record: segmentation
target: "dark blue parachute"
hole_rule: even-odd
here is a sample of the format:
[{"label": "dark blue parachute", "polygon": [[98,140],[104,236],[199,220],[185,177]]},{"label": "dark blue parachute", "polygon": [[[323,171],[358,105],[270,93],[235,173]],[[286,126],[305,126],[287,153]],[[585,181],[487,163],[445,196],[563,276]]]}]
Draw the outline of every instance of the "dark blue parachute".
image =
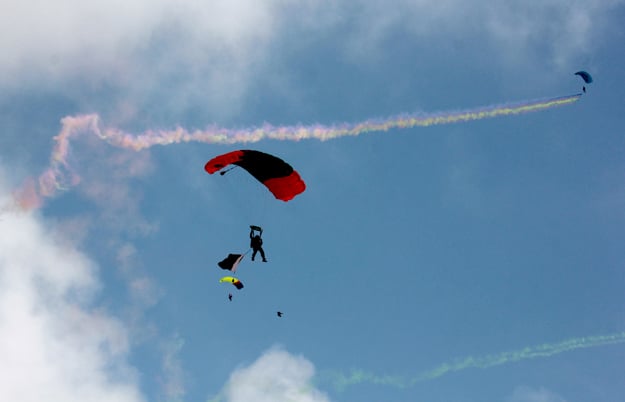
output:
[{"label": "dark blue parachute", "polygon": [[593,81],[592,77],[588,72],[584,71],[579,71],[573,74],[575,75],[579,75],[585,82],[586,83],[592,83]]}]

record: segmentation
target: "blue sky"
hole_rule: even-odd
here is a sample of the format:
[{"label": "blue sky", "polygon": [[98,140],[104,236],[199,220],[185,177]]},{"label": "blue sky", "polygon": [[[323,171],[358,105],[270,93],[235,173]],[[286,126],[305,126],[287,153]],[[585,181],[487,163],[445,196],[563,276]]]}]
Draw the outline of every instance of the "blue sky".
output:
[{"label": "blue sky", "polygon": [[[510,1],[498,6],[486,1],[340,2],[136,0],[132,2],[68,0],[53,6],[32,1],[6,1],[0,5],[0,191],[0,388],[8,400],[117,401],[226,401],[364,402],[371,401],[537,402],[620,401],[625,393],[625,303],[623,299],[625,250],[624,73],[623,1]],[[445,112],[579,93],[583,82],[572,73],[584,68],[596,79],[577,103],[539,112],[447,125],[390,130],[328,140],[277,141],[216,145],[195,142],[152,147],[138,152],[109,145],[87,129],[72,138],[67,160],[74,182],[65,182],[36,209],[16,208],[12,195],[51,167],[51,153],[64,118],[97,113],[101,125],[137,135],[152,130],[224,128],[243,129],[269,123],[276,126],[348,123],[412,112]],[[308,190],[287,204],[276,200],[261,186],[241,172],[210,176],[202,170],[207,159],[243,147],[280,155],[300,172]],[[244,260],[237,273],[246,286],[240,291],[218,282],[223,273],[215,264],[229,253],[247,251],[249,224],[263,225],[268,264]]]}]

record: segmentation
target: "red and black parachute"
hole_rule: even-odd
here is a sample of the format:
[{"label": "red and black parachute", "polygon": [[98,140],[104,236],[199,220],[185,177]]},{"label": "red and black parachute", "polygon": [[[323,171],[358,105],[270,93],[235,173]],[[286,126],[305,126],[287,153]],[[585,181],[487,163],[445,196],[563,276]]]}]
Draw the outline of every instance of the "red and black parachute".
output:
[{"label": "red and black parachute", "polygon": [[298,173],[287,163],[281,159],[269,154],[253,150],[237,150],[216,157],[208,161],[205,166],[205,169],[210,175],[232,164],[239,166],[249,172],[252,176],[265,185],[276,198],[286,202],[292,199],[305,190],[306,186]]}]

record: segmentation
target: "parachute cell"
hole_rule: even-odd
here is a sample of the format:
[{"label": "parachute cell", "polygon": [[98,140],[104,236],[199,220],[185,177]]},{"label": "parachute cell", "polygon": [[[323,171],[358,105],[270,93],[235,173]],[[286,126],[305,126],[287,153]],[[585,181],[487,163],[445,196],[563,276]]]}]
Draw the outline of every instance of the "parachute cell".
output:
[{"label": "parachute cell", "polygon": [[236,287],[238,289],[242,289],[244,286],[240,280],[234,277],[230,276],[224,276],[226,277],[222,277],[219,282],[222,283],[230,283]]},{"label": "parachute cell", "polygon": [[232,164],[236,165],[244,169],[259,181],[265,185],[275,198],[287,202],[305,190],[306,186],[297,171],[294,170],[291,165],[272,155],[253,150],[238,150],[221,155],[212,159],[205,164],[205,169],[210,175]]},{"label": "parachute cell", "polygon": [[592,77],[588,72],[584,71],[579,71],[575,73],[574,74],[574,75],[578,75],[583,79],[585,83],[592,83],[593,81]]}]

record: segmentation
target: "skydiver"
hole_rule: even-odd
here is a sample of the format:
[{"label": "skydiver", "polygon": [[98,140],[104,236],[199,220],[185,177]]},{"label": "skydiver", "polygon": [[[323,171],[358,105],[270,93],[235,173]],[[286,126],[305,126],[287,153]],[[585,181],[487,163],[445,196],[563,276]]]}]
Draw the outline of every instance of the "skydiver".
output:
[{"label": "skydiver", "polygon": [[583,92],[586,93],[586,88],[587,87],[583,86]]},{"label": "skydiver", "polygon": [[232,295],[230,292],[228,296],[229,301],[232,301],[233,296]]},{"label": "skydiver", "polygon": [[278,317],[282,317],[283,315],[283,313],[279,311],[278,310],[277,315]]},{"label": "skydiver", "polygon": [[[257,252],[260,252],[263,262],[267,262],[264,251],[262,247],[263,242],[261,237],[262,233],[262,228],[255,226],[250,226],[251,229],[250,234],[250,246],[253,251],[251,258],[253,262]],[[255,230],[259,231],[259,234],[254,234]]]}]

